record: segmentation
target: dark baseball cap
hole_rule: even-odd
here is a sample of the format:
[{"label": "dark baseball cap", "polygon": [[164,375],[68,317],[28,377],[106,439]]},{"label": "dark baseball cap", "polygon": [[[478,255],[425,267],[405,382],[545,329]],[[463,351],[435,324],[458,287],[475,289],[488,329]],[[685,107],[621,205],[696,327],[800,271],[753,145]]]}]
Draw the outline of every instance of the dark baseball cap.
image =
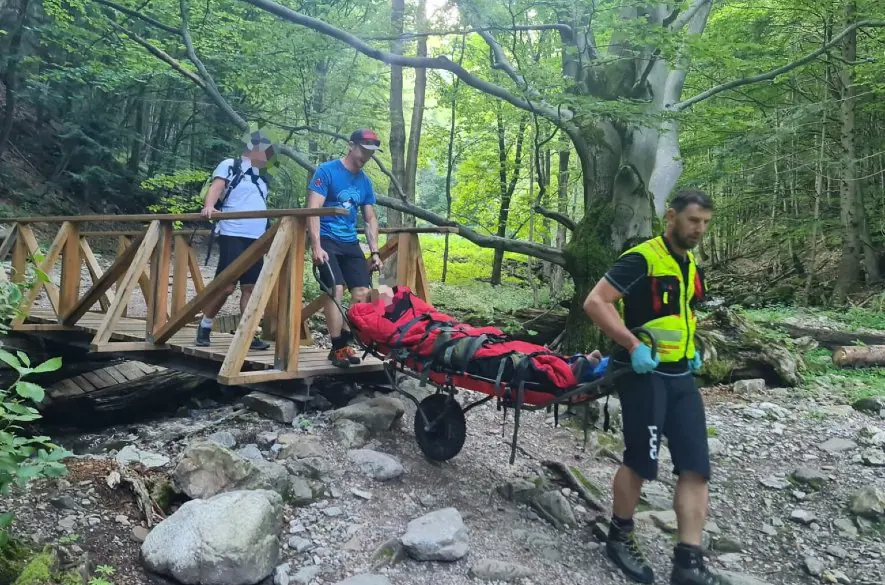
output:
[{"label": "dark baseball cap", "polygon": [[373,130],[364,128],[365,129],[358,129],[351,134],[349,141],[359,145],[368,150],[374,150],[379,151],[381,150],[380,146],[381,142],[377,135]]}]

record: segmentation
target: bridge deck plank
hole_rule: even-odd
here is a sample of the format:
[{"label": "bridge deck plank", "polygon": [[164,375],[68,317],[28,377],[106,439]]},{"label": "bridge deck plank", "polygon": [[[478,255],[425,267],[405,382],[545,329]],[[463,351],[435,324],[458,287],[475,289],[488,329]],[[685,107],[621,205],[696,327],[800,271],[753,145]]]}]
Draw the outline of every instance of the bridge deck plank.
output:
[{"label": "bridge deck plank", "polygon": [[[302,347],[299,352],[297,372],[275,372],[274,345],[271,340],[271,347],[266,350],[251,350],[246,357],[244,369],[265,371],[261,379],[255,377],[254,382],[265,381],[276,379],[293,379],[378,371],[382,369],[382,362],[372,357],[367,357],[360,365],[352,365],[344,370],[333,367],[327,359],[328,349],[312,347]],[[212,333],[212,345],[208,347],[195,346],[196,326],[186,325],[167,342],[170,351],[175,351],[195,360],[208,360],[219,364],[224,361],[226,353],[234,338],[233,334],[217,332]],[[145,341],[146,320],[121,316],[111,336],[111,341]],[[78,331],[95,334],[105,317],[103,313],[87,312],[77,323],[74,328]],[[26,323],[58,323],[58,318],[52,310],[31,310]],[[237,383],[239,376],[230,382]],[[60,331],[59,335],[67,334]]]}]

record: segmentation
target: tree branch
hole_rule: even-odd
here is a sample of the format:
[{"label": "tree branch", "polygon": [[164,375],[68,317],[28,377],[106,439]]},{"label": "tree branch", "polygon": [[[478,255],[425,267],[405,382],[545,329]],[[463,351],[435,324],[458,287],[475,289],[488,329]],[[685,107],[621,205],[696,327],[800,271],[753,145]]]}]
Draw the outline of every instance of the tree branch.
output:
[{"label": "tree branch", "polygon": [[856,29],[864,28],[885,27],[885,20],[866,20],[853,23],[818,49],[795,61],[772,70],[768,72],[745,78],[731,81],[712,88],[688,99],[678,103],[673,106],[674,111],[682,111],[699,102],[722,92],[738,87],[763,81],[770,80],[801,66],[813,60],[841,42],[842,38]]},{"label": "tree branch", "polygon": [[[694,0],[694,1],[687,11],[677,16],[673,22],[669,24],[669,28],[673,31],[677,31],[682,29],[695,15],[703,6],[712,0]],[[665,20],[665,25],[667,24]]]},{"label": "tree branch", "polygon": [[469,85],[487,94],[503,100],[516,107],[530,112],[534,111],[558,124],[563,124],[574,117],[573,113],[565,108],[556,108],[539,104],[532,104],[502,87],[478,78],[444,56],[430,57],[410,57],[376,49],[361,39],[349,33],[320,20],[296,12],[271,0],[241,0],[291,22],[306,27],[350,45],[365,55],[388,64],[416,68],[442,69],[452,72]]},{"label": "tree branch", "polygon": [[193,62],[200,74],[204,82],[204,90],[216,104],[232,121],[242,131],[248,131],[248,123],[236,112],[231,107],[222,96],[212,77],[208,72],[202,62],[196,54],[189,31],[188,4],[188,0],[180,0],[181,24],[181,35],[186,48],[188,58]]},{"label": "tree branch", "polygon": [[489,25],[484,27],[461,30],[436,31],[416,32],[407,32],[400,35],[390,36],[379,36],[365,37],[365,40],[372,41],[383,41],[387,42],[400,40],[407,41],[425,37],[459,35],[478,33],[482,31],[502,31],[507,32],[557,30],[569,34],[574,34],[572,29],[569,25],[563,24],[542,24],[540,25]]},{"label": "tree branch", "polygon": [[104,5],[116,11],[142,20],[168,33],[178,36],[180,31],[171,26],[166,25],[154,19],[153,18],[131,9],[114,3],[107,0],[95,0],[96,3]]},{"label": "tree branch", "polygon": [[459,228],[459,235],[481,247],[490,248],[499,248],[505,251],[532,256],[565,267],[565,256],[560,249],[553,247],[522,240],[518,240],[491,235],[487,236],[478,233],[471,229],[438,215],[431,211],[416,206],[410,203],[401,201],[397,199],[376,195],[377,202],[381,205],[407,213],[438,226],[449,226]]},{"label": "tree branch", "polygon": [[127,36],[145,48],[146,50],[159,59],[165,62],[181,74],[196,84],[203,90],[207,90],[206,84],[199,76],[188,70],[178,61],[165,52],[158,48],[142,37],[128,30],[111,20],[109,20],[110,24],[119,32]]},{"label": "tree branch", "polygon": [[[378,205],[410,214],[437,226],[459,227],[459,235],[481,247],[502,249],[506,251],[532,256],[565,267],[565,256],[561,249],[553,247],[520,240],[482,235],[467,227],[403,200],[375,194]],[[186,18],[187,0],[180,0],[182,11],[182,35],[190,58],[201,71],[203,79],[185,70],[173,59],[167,55],[165,59],[159,53],[163,53],[142,39],[140,43],[153,54],[174,68],[203,89],[235,125],[242,130],[248,129],[248,123],[232,109],[220,93],[215,84],[194,52]],[[279,152],[288,157],[310,173],[315,172],[316,167],[312,165],[305,154],[288,145],[279,145]],[[390,176],[377,159],[382,170]],[[117,28],[123,29],[114,23]]]},{"label": "tree branch", "polygon": [[563,213],[547,209],[539,205],[533,206],[533,211],[541,215],[557,222],[565,227],[570,231],[574,231],[576,227],[576,224],[573,220]]}]

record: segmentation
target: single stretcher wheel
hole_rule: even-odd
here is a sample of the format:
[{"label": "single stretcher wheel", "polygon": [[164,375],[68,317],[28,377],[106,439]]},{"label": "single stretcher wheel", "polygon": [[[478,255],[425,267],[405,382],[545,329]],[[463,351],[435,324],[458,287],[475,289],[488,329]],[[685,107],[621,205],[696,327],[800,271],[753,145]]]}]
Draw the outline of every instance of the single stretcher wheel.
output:
[{"label": "single stretcher wheel", "polygon": [[429,459],[436,461],[446,461],[454,457],[462,450],[466,437],[466,421],[464,413],[458,402],[447,394],[435,394],[421,401],[419,407],[431,425],[429,429],[421,412],[416,412],[414,427],[416,439],[420,449]]}]

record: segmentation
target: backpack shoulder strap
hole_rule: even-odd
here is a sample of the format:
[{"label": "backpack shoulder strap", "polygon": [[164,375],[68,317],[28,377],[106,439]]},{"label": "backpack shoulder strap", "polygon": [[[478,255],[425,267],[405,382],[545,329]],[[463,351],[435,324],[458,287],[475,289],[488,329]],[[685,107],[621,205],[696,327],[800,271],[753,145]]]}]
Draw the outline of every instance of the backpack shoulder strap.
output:
[{"label": "backpack shoulder strap", "polygon": [[244,174],[242,171],[242,158],[240,157],[234,158],[235,159],[228,172],[228,183],[222,195],[216,203],[216,207],[220,210],[230,194],[236,187],[242,178]]}]

